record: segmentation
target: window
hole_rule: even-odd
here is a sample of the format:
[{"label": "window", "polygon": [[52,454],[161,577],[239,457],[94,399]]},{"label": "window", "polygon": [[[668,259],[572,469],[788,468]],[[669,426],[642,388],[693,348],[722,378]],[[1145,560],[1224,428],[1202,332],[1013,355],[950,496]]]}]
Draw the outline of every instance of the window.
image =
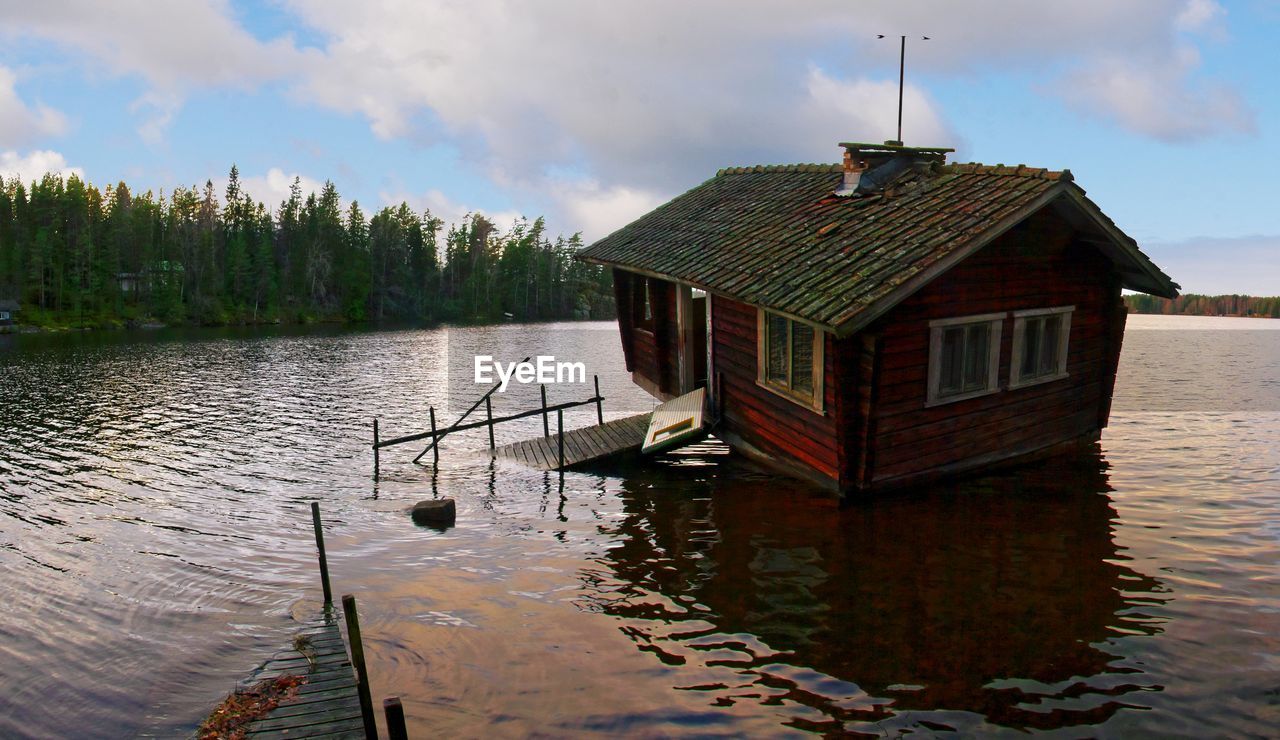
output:
[{"label": "window", "polygon": [[1004,314],[987,314],[930,321],[930,333],[927,405],[931,406],[993,393],[998,390],[998,376],[1001,330]]},{"label": "window", "polygon": [[758,382],[765,387],[820,412],[822,405],[823,355],[823,335],[820,330],[777,314],[759,309],[758,314]]},{"label": "window", "polygon": [[1015,388],[1059,379],[1067,377],[1066,365],[1071,316],[1074,306],[1014,311],[1014,329],[1010,376],[1010,387]]}]

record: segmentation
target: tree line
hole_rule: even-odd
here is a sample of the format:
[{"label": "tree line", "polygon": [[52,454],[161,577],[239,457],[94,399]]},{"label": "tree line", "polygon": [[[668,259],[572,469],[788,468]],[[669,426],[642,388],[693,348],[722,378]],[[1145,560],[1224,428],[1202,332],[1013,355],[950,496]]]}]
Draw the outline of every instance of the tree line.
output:
[{"label": "tree line", "polygon": [[1146,314],[1218,316],[1244,316],[1280,318],[1280,297],[1259,297],[1237,294],[1212,296],[1197,294],[1182,294],[1171,300],[1144,294],[1133,294],[1124,298],[1130,312]]},{"label": "tree line", "polygon": [[141,321],[209,325],[336,320],[478,321],[589,318],[612,318],[614,309],[608,271],[572,259],[582,246],[581,235],[549,237],[543,219],[520,220],[504,231],[479,213],[448,226],[428,211],[418,214],[405,203],[383,208],[367,218],[356,201],[344,209],[333,182],[305,197],[296,177],[289,195],[274,211],[245,193],[234,165],[221,200],[210,180],[203,189],[179,187],[168,194],[135,193],[124,181],[101,190],[75,175],[47,174],[28,188],[18,179],[0,179],[0,300],[17,300],[23,323],[75,326],[98,326]]}]

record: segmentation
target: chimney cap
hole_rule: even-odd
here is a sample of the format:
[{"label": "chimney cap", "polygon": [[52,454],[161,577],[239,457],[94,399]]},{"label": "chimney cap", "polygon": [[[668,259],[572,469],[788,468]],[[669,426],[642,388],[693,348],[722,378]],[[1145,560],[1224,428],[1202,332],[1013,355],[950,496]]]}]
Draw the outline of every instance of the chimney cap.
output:
[{"label": "chimney cap", "polygon": [[851,151],[871,153],[904,153],[926,155],[944,155],[955,151],[955,148],[937,147],[906,147],[900,141],[890,140],[882,144],[847,142],[840,142],[839,146]]}]

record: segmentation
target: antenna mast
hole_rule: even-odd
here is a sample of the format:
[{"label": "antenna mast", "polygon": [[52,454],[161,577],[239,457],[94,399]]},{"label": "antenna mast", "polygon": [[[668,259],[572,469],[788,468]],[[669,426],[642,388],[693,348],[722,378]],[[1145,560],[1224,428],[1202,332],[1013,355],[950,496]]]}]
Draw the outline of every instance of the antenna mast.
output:
[{"label": "antenna mast", "polygon": [[[895,141],[898,146],[903,145],[902,128],[904,87],[905,77],[905,47],[906,35],[900,35],[900,65],[899,88],[898,104],[897,137]],[[878,34],[877,37],[881,39],[886,38],[885,34]],[[921,40],[930,40],[929,36],[922,36]]]}]

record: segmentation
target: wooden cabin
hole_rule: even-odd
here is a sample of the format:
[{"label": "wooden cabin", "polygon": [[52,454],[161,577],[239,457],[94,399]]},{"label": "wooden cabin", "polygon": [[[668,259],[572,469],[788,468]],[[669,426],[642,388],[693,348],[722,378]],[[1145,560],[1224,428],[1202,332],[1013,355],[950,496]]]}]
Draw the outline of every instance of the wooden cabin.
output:
[{"label": "wooden cabin", "polygon": [[1179,289],[1076,185],[1069,171],[945,162],[949,149],[908,148],[892,142],[885,145],[845,144],[844,164],[725,168],[712,178],[583,250],[578,258],[612,268],[625,363],[635,382],[661,400],[706,386],[715,434],[746,455],[845,493],[881,490],[1076,447],[1096,440],[1107,423],[1126,315],[1121,288],[1171,298]]}]

